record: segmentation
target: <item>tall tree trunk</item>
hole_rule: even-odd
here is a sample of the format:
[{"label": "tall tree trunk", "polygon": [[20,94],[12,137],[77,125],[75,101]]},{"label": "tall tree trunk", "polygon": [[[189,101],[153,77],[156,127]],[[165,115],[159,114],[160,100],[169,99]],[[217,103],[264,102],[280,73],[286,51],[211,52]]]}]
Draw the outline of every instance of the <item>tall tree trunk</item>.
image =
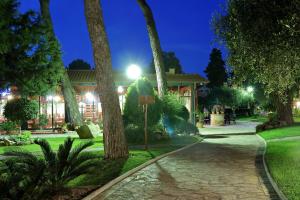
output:
[{"label": "tall tree trunk", "polygon": [[109,44],[104,25],[102,10],[101,5],[99,0],[85,0],[85,15],[88,27],[90,37],[92,44],[93,49],[93,53],[96,69],[96,75],[97,89],[100,97],[102,108],[103,116],[104,148],[105,154],[105,158],[109,159],[113,159],[120,158],[128,156],[128,148],[125,140],[123,123],[118,96],[114,82],[113,75],[110,50]]},{"label": "tall tree trunk", "polygon": [[[64,76],[62,82],[62,90],[64,98],[65,104],[65,108],[66,116],[69,116],[70,123],[81,126],[83,123],[81,115],[79,111],[79,107],[77,103],[76,98],[75,92],[70,80],[67,72],[64,67],[63,61],[61,59],[61,67],[63,68],[64,72]],[[49,4],[50,6],[50,0],[39,0],[41,13],[43,18],[47,24],[50,31],[51,36],[55,39],[55,35],[53,27],[52,19],[51,18]]]},{"label": "tall tree trunk", "polygon": [[293,98],[292,94],[290,94],[287,96],[287,100],[286,102],[282,102],[282,100],[278,99],[276,99],[276,107],[278,116],[280,121],[284,121],[289,125],[293,124],[294,123],[292,109],[292,104]]},{"label": "tall tree trunk", "polygon": [[151,46],[153,55],[156,73],[158,90],[159,97],[163,97],[164,95],[167,91],[167,83],[165,69],[163,59],[162,51],[159,38],[156,27],[152,11],[149,5],[147,4],[146,0],[137,0],[138,3],[144,15],[146,22]]}]

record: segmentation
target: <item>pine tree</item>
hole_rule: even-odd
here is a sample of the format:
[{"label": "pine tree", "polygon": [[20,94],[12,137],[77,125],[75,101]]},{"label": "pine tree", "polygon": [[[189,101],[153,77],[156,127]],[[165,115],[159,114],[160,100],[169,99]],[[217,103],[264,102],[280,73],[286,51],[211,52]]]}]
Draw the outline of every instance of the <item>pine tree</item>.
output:
[{"label": "pine tree", "polygon": [[210,56],[210,60],[205,72],[209,81],[208,86],[211,87],[219,87],[223,86],[224,82],[226,82],[227,79],[227,75],[225,67],[225,63],[222,58],[222,54],[220,50],[215,48],[214,48],[211,53]]}]

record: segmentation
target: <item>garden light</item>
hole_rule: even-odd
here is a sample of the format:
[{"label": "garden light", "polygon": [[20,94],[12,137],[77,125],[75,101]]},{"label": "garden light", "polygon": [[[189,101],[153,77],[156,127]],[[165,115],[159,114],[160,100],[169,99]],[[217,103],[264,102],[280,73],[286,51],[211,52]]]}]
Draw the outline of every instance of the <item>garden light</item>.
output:
[{"label": "garden light", "polygon": [[254,90],[255,89],[251,86],[249,86],[248,85],[247,90],[248,93],[252,93]]},{"label": "garden light", "polygon": [[126,73],[128,77],[129,78],[135,80],[141,77],[142,72],[140,67],[137,65],[133,64],[131,65],[127,68],[127,72]]}]

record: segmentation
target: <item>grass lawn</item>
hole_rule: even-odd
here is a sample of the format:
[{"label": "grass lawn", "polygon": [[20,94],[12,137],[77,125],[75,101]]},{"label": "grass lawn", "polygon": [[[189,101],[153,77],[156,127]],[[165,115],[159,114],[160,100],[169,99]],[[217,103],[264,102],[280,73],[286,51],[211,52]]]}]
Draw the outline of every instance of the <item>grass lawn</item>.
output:
[{"label": "grass lawn", "polygon": [[296,125],[294,126],[285,128],[281,128],[262,132],[260,135],[267,140],[267,144],[266,161],[273,179],[275,180],[279,187],[289,200],[298,200],[300,196],[300,139],[294,140],[296,139],[288,140],[271,141],[268,139],[278,139],[287,137],[292,136],[300,136],[300,125]]},{"label": "grass lawn", "polygon": [[[142,150],[144,145],[139,145],[129,146],[129,158],[125,160],[117,160],[113,161],[103,160],[103,150],[96,149],[103,146],[103,138],[98,136],[95,140],[94,138],[95,144],[90,148],[94,148],[94,151],[91,151],[91,153],[99,155],[99,166],[95,169],[96,170],[88,175],[79,177],[69,184],[70,187],[98,185],[96,186],[103,185],[111,180],[132,169],[160,155],[173,151],[189,144],[191,144],[201,140],[201,137],[191,136],[178,136],[163,142],[152,144],[151,143],[148,151]],[[26,145],[17,147],[0,147],[0,154],[7,150],[14,148],[21,148],[28,151],[36,153],[40,153],[40,146],[35,144]],[[45,138],[50,144],[53,149],[57,150],[60,144],[62,144],[65,138]],[[78,144],[83,141],[88,141],[76,138],[74,144]]]},{"label": "grass lawn", "polygon": [[[5,152],[3,151],[9,150],[15,148],[21,148],[28,151],[33,152],[40,152],[41,150],[39,145],[35,144],[28,144],[30,145],[18,146],[5,147],[0,147],[0,154],[2,154]],[[61,137],[57,138],[45,138],[50,144],[53,150],[58,150],[59,146],[59,145],[63,143],[65,139],[64,137]],[[103,138],[99,136],[98,138],[93,139],[94,143],[95,144],[91,147],[89,148],[98,148],[103,146]],[[74,144],[75,146],[81,142],[88,141],[88,139],[83,139],[75,138]]]},{"label": "grass lawn", "polygon": [[300,125],[298,124],[288,127],[281,128],[270,130],[265,131],[259,134],[266,140],[275,139],[287,138],[286,137],[300,136]]},{"label": "grass lawn", "polygon": [[[170,152],[201,140],[201,137],[185,136],[178,136],[163,145],[155,145],[152,147],[150,147],[148,151],[143,150],[131,149],[130,147],[129,155],[130,153],[128,160],[102,161],[94,172],[88,175],[83,176],[79,177],[68,185],[72,187],[80,186],[99,185],[97,186],[103,185],[113,179],[138,166],[160,155]],[[99,154],[100,159],[102,159],[103,151],[99,152],[93,152]]]}]

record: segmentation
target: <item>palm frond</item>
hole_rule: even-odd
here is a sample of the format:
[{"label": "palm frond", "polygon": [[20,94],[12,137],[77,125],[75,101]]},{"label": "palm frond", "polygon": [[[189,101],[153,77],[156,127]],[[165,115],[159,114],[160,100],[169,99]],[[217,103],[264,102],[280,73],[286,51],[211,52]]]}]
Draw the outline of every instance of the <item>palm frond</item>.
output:
[{"label": "palm frond", "polygon": [[68,160],[70,163],[73,162],[74,159],[85,149],[93,145],[95,143],[92,141],[87,141],[89,142],[85,142],[81,143],[78,145],[73,149],[72,150],[70,153],[69,158],[68,156]]},{"label": "palm frond", "polygon": [[64,144],[61,144],[59,147],[57,154],[57,171],[59,177],[63,172],[64,168],[68,165],[68,158],[71,151],[74,140],[69,137],[64,141]]},{"label": "palm frond", "polygon": [[56,166],[55,167],[56,161],[56,156],[51,147],[49,143],[44,139],[36,139],[35,138],[34,143],[39,145],[40,146],[44,156],[44,158],[48,164],[49,167],[51,168],[55,168]]}]

